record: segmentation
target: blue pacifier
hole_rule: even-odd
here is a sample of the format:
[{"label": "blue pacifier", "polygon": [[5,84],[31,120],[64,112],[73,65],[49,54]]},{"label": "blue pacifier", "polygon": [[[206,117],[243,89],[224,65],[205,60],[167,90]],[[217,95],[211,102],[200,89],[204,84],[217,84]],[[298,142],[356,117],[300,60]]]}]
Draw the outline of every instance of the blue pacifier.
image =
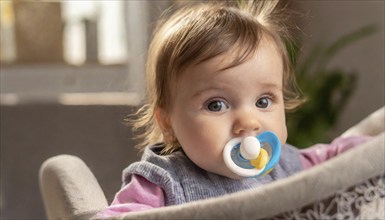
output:
[{"label": "blue pacifier", "polygon": [[226,144],[223,152],[223,156],[226,166],[234,173],[240,176],[245,177],[253,177],[262,175],[270,171],[276,164],[279,160],[281,151],[281,145],[280,141],[276,135],[273,132],[267,131],[262,133],[255,137],[254,136],[250,136],[243,138],[235,138],[231,140]]}]

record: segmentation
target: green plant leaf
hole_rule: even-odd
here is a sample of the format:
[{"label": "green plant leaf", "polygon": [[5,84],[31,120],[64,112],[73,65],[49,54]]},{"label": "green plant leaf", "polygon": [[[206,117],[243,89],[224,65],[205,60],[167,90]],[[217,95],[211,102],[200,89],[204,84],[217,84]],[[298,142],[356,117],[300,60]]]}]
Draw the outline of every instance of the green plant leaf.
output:
[{"label": "green plant leaf", "polygon": [[339,38],[335,41],[328,45],[321,43],[316,44],[310,51],[309,55],[300,63],[297,64],[300,49],[293,43],[287,42],[286,44],[290,58],[294,64],[298,84],[308,100],[300,109],[293,113],[287,114],[287,126],[289,134],[287,142],[300,148],[305,148],[316,143],[325,142],[331,142],[331,136],[330,131],[336,124],[340,116],[353,93],[356,87],[358,79],[356,72],[347,71],[340,68],[330,68],[326,65],[334,58],[338,52],[360,40],[365,38],[376,32],[377,28],[373,25],[367,25]]}]

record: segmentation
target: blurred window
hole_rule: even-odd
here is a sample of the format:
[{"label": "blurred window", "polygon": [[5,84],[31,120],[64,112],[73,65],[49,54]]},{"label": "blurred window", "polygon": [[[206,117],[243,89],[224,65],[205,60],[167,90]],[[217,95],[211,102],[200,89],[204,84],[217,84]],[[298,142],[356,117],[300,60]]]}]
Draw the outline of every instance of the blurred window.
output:
[{"label": "blurred window", "polygon": [[145,57],[153,22],[168,5],[170,1],[149,1],[101,0],[95,1],[83,0],[50,1],[6,0],[1,0],[1,50],[0,59],[1,65],[0,84],[1,104],[7,105],[42,102],[58,102],[64,104],[138,104],[144,94],[144,83]]},{"label": "blurred window", "polygon": [[74,64],[79,64],[83,63],[87,60],[93,61],[97,61],[103,64],[110,64],[125,63],[127,58],[127,45],[126,28],[124,20],[124,11],[125,9],[123,1],[62,1],[62,16],[65,23],[64,34],[64,57],[67,62]]},{"label": "blurred window", "polygon": [[[108,65],[113,64],[126,63],[127,57],[127,39],[125,19],[125,6],[124,1],[105,1],[73,0],[57,2],[14,1],[9,1],[5,0],[0,2],[1,6],[1,56],[0,58],[3,63],[24,62],[35,62],[40,63],[53,62],[52,57],[44,57],[43,52],[52,53],[53,49],[60,50],[59,57],[63,57],[64,62],[71,64],[80,65],[86,62],[97,62]],[[54,41],[55,46],[49,51],[43,48],[49,43],[47,39]]]}]

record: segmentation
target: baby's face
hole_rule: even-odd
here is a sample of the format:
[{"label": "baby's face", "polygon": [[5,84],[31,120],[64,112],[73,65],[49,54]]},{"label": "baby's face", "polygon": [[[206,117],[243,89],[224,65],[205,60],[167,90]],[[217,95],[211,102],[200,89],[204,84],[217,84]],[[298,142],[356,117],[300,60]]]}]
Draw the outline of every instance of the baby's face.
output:
[{"label": "baby's face", "polygon": [[232,54],[228,53],[221,55],[197,65],[187,68],[178,78],[177,85],[172,91],[173,96],[172,105],[169,115],[170,124],[176,137],[187,155],[196,165],[208,171],[232,178],[238,178],[226,166],[223,160],[222,155],[225,144],[230,140],[236,137],[254,136],[268,130],[276,133],[282,144],[286,142],[287,135],[282,87],[283,75],[283,67],[282,60],[273,43],[265,39],[261,41],[258,49],[254,56],[240,65],[226,69],[232,59]]}]

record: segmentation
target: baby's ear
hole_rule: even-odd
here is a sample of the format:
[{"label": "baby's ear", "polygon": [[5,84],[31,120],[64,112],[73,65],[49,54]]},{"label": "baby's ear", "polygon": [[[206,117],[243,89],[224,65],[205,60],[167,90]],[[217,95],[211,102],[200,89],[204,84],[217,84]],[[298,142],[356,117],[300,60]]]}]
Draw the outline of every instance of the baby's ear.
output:
[{"label": "baby's ear", "polygon": [[155,111],[155,116],[158,124],[164,136],[166,136],[166,134],[172,132],[171,125],[169,117],[166,112],[163,108],[157,108]]},{"label": "baby's ear", "polygon": [[164,142],[167,144],[175,142],[175,138],[174,133],[172,129],[171,122],[169,117],[165,110],[161,108],[157,108],[155,112],[156,119],[163,136]]},{"label": "baby's ear", "polygon": [[[173,146],[178,143],[178,141],[173,131],[172,125],[171,124],[171,120],[169,116],[166,111],[162,108],[157,108],[155,111],[155,116],[159,127],[162,133],[164,144],[165,142],[166,146]],[[171,150],[173,149],[168,149]]]}]

